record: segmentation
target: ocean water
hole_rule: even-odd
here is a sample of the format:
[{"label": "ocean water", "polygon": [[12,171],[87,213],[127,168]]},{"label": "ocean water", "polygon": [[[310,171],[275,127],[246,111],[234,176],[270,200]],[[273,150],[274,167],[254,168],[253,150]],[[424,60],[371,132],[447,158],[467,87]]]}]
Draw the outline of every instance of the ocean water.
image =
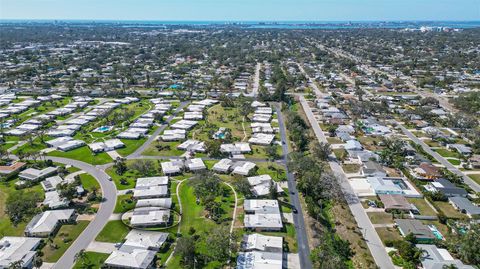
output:
[{"label": "ocean water", "polygon": [[201,28],[204,27],[232,27],[252,29],[345,29],[368,28],[389,28],[393,29],[410,28],[418,28],[422,26],[435,27],[462,28],[460,29],[476,28],[480,27],[480,21],[274,21],[187,21],[149,21],[95,20],[0,20],[0,25],[17,24],[67,24],[71,26],[113,25],[124,27],[147,27],[151,28],[160,27],[172,27],[176,26],[195,27]]}]

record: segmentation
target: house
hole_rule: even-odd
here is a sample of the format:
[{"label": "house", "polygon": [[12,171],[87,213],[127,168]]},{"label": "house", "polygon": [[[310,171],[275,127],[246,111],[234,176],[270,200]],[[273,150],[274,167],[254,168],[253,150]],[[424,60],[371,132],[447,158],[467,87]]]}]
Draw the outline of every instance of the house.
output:
[{"label": "house", "polygon": [[470,165],[471,163],[472,168],[476,169],[480,168],[480,155],[474,155],[469,159]]},{"label": "house", "polygon": [[440,192],[446,196],[449,197],[459,196],[460,197],[467,197],[468,193],[465,189],[458,187],[449,181],[445,179],[442,178],[430,183],[424,187],[429,191],[436,192]]},{"label": "house", "polygon": [[24,180],[33,181],[38,181],[54,174],[58,172],[56,167],[48,167],[41,170],[33,168],[29,168],[20,172],[19,174],[19,178]]},{"label": "house", "polygon": [[260,175],[258,176],[248,177],[247,179],[251,188],[252,193],[256,196],[262,196],[269,195],[272,185],[278,193],[283,192],[283,190],[277,183],[273,181],[270,175]]},{"label": "house", "polygon": [[190,130],[192,128],[199,123],[198,122],[198,121],[185,120],[181,120],[171,125],[171,128],[176,129]]},{"label": "house", "polygon": [[283,254],[276,252],[269,252],[253,251],[251,252],[239,252],[237,259],[237,269],[255,269],[259,268],[272,269],[283,269]]},{"label": "house", "polygon": [[222,144],[220,147],[220,151],[223,153],[236,154],[240,154],[247,153],[251,152],[251,149],[249,143],[241,142],[236,142],[238,143],[230,144]]},{"label": "house", "polygon": [[393,194],[380,194],[379,197],[384,206],[386,212],[395,211],[409,212],[410,211],[415,208],[406,200],[406,199],[403,195]]},{"label": "house", "polygon": [[160,250],[167,240],[170,235],[167,233],[151,231],[147,231],[135,229],[132,229],[125,238],[126,240],[119,249],[123,251],[128,250],[139,249],[143,249],[156,251]]},{"label": "house", "polygon": [[232,166],[233,171],[232,172],[233,174],[237,174],[245,176],[251,175],[250,174],[256,166],[256,164],[251,162],[245,161],[237,161],[239,162],[235,162]]},{"label": "house", "polygon": [[63,182],[63,179],[59,176],[52,176],[54,177],[49,177],[42,181],[41,184],[44,190],[47,192],[55,190],[57,185]]},{"label": "house", "polygon": [[147,227],[164,226],[170,224],[171,217],[170,213],[170,209],[166,209],[153,207],[143,207],[139,208],[135,208],[132,215],[130,219],[130,224],[134,227]]},{"label": "house", "polygon": [[255,233],[253,234],[245,234],[242,241],[241,246],[242,250],[247,251],[253,251],[274,252],[283,252],[283,237],[279,236],[269,236]]},{"label": "house", "polygon": [[251,229],[259,231],[277,231],[282,230],[283,226],[281,214],[279,209],[279,205],[277,200],[258,200],[246,199],[244,202],[244,209],[245,213],[244,220],[244,228]]},{"label": "house", "polygon": [[447,149],[454,150],[458,152],[460,154],[464,156],[468,156],[472,154],[472,148],[463,144],[449,144],[445,147],[447,147]]},{"label": "house", "polygon": [[136,199],[143,199],[160,198],[167,197],[168,195],[168,186],[166,185],[156,185],[158,186],[137,187],[135,189],[133,193],[133,197]]},{"label": "house", "polygon": [[442,176],[441,170],[437,167],[431,164],[424,162],[423,161],[420,165],[412,170],[412,173],[417,179],[422,180],[433,180],[441,178]]},{"label": "house", "polygon": [[172,199],[170,198],[152,198],[150,199],[142,199],[137,201],[136,206],[137,208],[144,207],[154,207],[171,208],[172,204]]},{"label": "house", "polygon": [[221,159],[220,161],[213,165],[212,170],[219,173],[229,173],[230,171],[230,169],[233,163],[233,161],[229,159]]},{"label": "house", "polygon": [[173,129],[171,130],[165,130],[163,134],[163,135],[160,136],[161,140],[167,142],[173,141],[177,141],[184,140],[186,137],[186,131],[182,129]]},{"label": "house", "polygon": [[179,174],[181,173],[184,166],[184,165],[183,161],[179,160],[172,160],[170,161],[161,163],[161,167],[164,174],[167,175],[174,175]]},{"label": "house", "polygon": [[5,236],[0,239],[0,268],[2,269],[11,268],[12,263],[20,262],[23,268],[32,268],[33,266],[32,262],[37,253],[36,250],[40,245],[41,239],[37,238],[21,237],[17,237]]},{"label": "house", "polygon": [[157,186],[168,185],[169,181],[169,177],[167,176],[160,176],[156,177],[148,177],[138,178],[136,181],[136,188],[144,188],[153,186]]},{"label": "house", "polygon": [[47,237],[55,234],[58,228],[63,224],[72,222],[74,219],[75,213],[73,209],[64,209],[62,210],[51,210],[45,211],[33,217],[31,221],[27,225],[25,229],[25,235],[35,237]]},{"label": "house", "polygon": [[363,149],[362,145],[356,140],[347,140],[344,146],[345,150],[350,151],[359,151]]},{"label": "house", "polygon": [[26,163],[22,162],[14,162],[7,165],[0,166],[0,175],[7,177],[11,176],[18,173],[25,167]]},{"label": "house", "polygon": [[418,198],[423,197],[408,180],[403,178],[397,177],[367,177],[366,180],[371,186],[374,191],[376,195],[385,194],[397,194],[402,195],[407,197]]},{"label": "house", "polygon": [[468,265],[463,264],[460,260],[454,259],[448,251],[449,250],[438,248],[437,246],[429,244],[417,244],[416,247],[422,250],[422,255],[420,259],[424,269],[441,269],[445,268],[444,266],[454,265],[456,269],[474,269],[475,267]]},{"label": "house", "polygon": [[206,151],[205,143],[200,141],[196,140],[189,139],[177,146],[177,150],[178,149],[191,152],[198,152],[202,153]]},{"label": "house", "polygon": [[463,197],[453,196],[455,197],[449,197],[449,201],[452,206],[461,212],[468,215],[471,218],[475,218],[480,217],[480,207],[475,205],[469,200],[467,198]]},{"label": "house", "polygon": [[363,163],[363,165],[361,171],[361,175],[364,176],[373,176],[384,177],[387,175],[385,170],[384,170],[382,165],[379,163],[378,162],[369,160],[369,161]]},{"label": "house", "polygon": [[55,190],[51,190],[53,191],[49,191],[45,192],[45,198],[42,204],[49,207],[51,209],[53,209],[64,208],[68,206],[70,202],[65,198],[60,197],[60,194]]},{"label": "house", "polygon": [[202,159],[200,158],[196,158],[192,159],[189,159],[185,161],[185,165],[188,169],[190,171],[195,172],[197,171],[206,170],[206,167]]},{"label": "house", "polygon": [[420,221],[415,219],[414,220],[410,219],[397,219],[396,218],[395,223],[401,234],[404,237],[411,233],[414,235],[418,242],[423,242],[427,243],[432,241],[437,238],[429,227],[425,225]]},{"label": "house", "polygon": [[136,248],[129,251],[121,250],[117,250],[113,251],[110,255],[105,261],[105,265],[109,267],[115,268],[138,269],[144,269],[151,268],[153,264],[156,255],[156,251],[149,250]]},{"label": "house", "polygon": [[258,133],[254,133],[250,139],[248,141],[249,143],[266,146],[266,145],[270,145],[273,141],[275,137],[275,135],[271,134]]}]

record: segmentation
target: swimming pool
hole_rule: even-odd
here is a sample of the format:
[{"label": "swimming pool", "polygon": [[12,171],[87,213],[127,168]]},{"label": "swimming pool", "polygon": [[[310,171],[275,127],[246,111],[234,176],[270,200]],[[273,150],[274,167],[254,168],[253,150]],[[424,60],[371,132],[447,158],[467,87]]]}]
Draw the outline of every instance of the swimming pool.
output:
[{"label": "swimming pool", "polygon": [[93,131],[96,132],[106,132],[112,130],[113,127],[111,126],[102,126],[97,128]]},{"label": "swimming pool", "polygon": [[444,240],[444,237],[443,236],[434,225],[428,225],[429,228],[437,239],[442,240]]}]

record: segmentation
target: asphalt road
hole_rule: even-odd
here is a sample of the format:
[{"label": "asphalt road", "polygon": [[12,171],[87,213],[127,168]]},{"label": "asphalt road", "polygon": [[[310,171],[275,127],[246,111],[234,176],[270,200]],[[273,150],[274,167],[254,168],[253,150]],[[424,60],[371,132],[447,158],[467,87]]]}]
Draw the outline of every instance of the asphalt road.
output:
[{"label": "asphalt road", "polygon": [[[363,208],[359,199],[352,188],[340,164],[336,161],[329,161],[330,167],[340,184],[345,197],[351,211],[362,233],[368,247],[376,263],[379,268],[395,268],[386,250],[368,216]],[[314,116],[312,111],[304,97],[300,95],[299,97],[306,115],[310,123],[319,142],[328,143],[326,138],[317,121]],[[336,160],[334,155],[331,154],[330,160]]]},{"label": "asphalt road", "polygon": [[[296,231],[297,238],[298,252],[300,261],[300,265],[302,269],[308,269],[312,268],[310,257],[310,249],[308,243],[308,239],[306,231],[303,213],[298,195],[298,191],[296,186],[296,182],[292,173],[289,172],[287,166],[286,168],[288,184],[288,188],[290,192],[290,196],[292,205],[297,209],[297,214],[293,213],[293,218]],[[288,159],[288,148],[284,118],[280,108],[279,104],[275,104],[275,109],[277,113],[280,132],[282,143],[283,156],[283,160],[286,166]]]},{"label": "asphalt road", "polygon": [[155,130],[155,132],[151,135],[149,137],[146,142],[141,145],[137,150],[128,156],[127,155],[127,159],[134,159],[140,157],[143,152],[151,145],[159,134],[165,130],[165,129],[173,119],[182,109],[190,103],[187,101],[183,101],[175,110],[167,119],[165,123]]},{"label": "asphalt road", "polygon": [[401,124],[397,122],[398,125],[401,129],[404,134],[415,143],[421,146],[423,150],[432,156],[440,163],[445,166],[448,170],[463,178],[464,182],[469,186],[476,192],[480,192],[480,185],[464,174],[464,173],[454,166],[446,159],[436,152],[432,150],[428,145],[418,138]]},{"label": "asphalt road", "polygon": [[95,217],[86,228],[78,237],[55,264],[52,268],[59,269],[72,268],[75,262],[75,255],[83,249],[87,248],[89,244],[93,241],[109,220],[110,215],[112,214],[116,203],[117,191],[115,184],[109,180],[109,176],[103,171],[89,164],[80,161],[64,158],[47,156],[46,158],[59,163],[67,165],[71,165],[80,169],[93,176],[99,183],[102,190],[102,194],[104,199],[99,208]]}]

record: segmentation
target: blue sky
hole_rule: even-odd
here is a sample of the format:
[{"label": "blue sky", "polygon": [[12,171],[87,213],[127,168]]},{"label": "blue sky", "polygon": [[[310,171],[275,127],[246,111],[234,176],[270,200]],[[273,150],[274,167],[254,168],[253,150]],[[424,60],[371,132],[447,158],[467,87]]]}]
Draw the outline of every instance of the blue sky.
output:
[{"label": "blue sky", "polygon": [[480,20],[480,0],[0,0],[0,19],[63,19],[128,20],[207,20],[248,21],[254,20],[277,21],[300,20],[306,21],[359,20]]}]

